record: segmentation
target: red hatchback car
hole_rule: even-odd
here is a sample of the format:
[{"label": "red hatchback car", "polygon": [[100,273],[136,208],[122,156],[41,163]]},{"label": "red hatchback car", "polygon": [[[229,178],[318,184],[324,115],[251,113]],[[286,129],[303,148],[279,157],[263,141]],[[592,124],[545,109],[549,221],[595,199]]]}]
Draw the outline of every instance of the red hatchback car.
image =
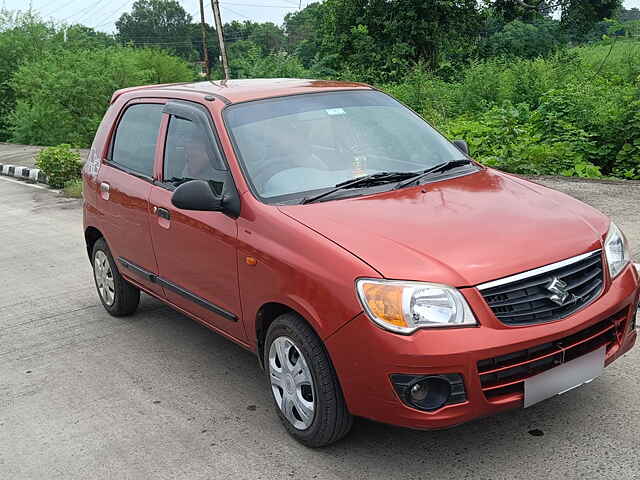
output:
[{"label": "red hatchback car", "polygon": [[142,290],[258,355],[283,424],[296,439],[312,447],[335,442],[350,430],[353,415],[417,429],[444,428],[507,409],[527,406],[592,380],[636,342],[635,318],[640,293],[638,272],[632,267],[624,235],[605,215],[566,195],[473,162],[463,141],[450,142],[413,112],[385,94],[364,84],[277,79],[148,86],[117,91],[98,130],[84,173],[84,232],[100,298],[109,313],[118,316],[134,313]]}]

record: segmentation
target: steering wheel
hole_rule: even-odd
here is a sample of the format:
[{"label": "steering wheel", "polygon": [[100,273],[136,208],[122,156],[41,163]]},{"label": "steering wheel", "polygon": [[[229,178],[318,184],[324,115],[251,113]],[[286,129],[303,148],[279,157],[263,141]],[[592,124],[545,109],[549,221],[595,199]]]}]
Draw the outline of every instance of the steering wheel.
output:
[{"label": "steering wheel", "polygon": [[264,160],[252,173],[253,182],[258,191],[262,191],[269,180],[275,175],[280,172],[291,168],[292,167],[291,163],[281,158],[280,159]]},{"label": "steering wheel", "polygon": [[[305,167],[304,163],[296,162],[294,163],[284,158],[278,158],[276,159],[264,160],[252,173],[253,180],[258,190],[262,190],[269,180],[274,176],[280,172],[294,168]],[[329,169],[327,164],[315,154],[311,154],[310,156],[313,162],[313,167],[315,168],[327,170]]]}]

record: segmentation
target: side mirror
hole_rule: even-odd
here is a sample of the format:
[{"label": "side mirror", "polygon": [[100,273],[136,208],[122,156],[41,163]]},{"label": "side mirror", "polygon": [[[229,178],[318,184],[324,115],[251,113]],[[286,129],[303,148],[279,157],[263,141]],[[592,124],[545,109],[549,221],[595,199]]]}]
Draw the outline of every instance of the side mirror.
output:
[{"label": "side mirror", "polygon": [[469,155],[469,150],[467,142],[463,140],[454,140],[453,143],[458,149],[464,153],[464,154]]},{"label": "side mirror", "polygon": [[222,197],[216,195],[208,182],[203,180],[191,180],[178,186],[174,192],[171,199],[173,205],[179,209],[201,211],[223,211],[223,206]]}]

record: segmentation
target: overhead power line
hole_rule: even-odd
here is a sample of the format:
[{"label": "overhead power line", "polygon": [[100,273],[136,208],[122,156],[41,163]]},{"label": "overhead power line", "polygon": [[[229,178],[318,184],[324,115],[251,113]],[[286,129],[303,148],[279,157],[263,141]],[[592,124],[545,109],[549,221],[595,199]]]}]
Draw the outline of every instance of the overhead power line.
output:
[{"label": "overhead power line", "polygon": [[96,0],[98,1],[92,3],[87,7],[84,8],[73,14],[61,19],[60,22],[64,22],[70,19],[70,18],[82,15],[93,8],[103,0]]},{"label": "overhead power line", "polygon": [[91,15],[94,15],[95,8],[99,6],[105,0],[99,0],[92,6],[94,7],[90,7],[82,13],[77,17],[76,17],[74,21],[78,23],[82,22],[91,17]]},{"label": "overhead power line", "polygon": [[251,20],[251,18],[245,15],[230,8],[223,5],[222,8],[226,11],[230,12],[235,15],[243,18]]},{"label": "overhead power line", "polygon": [[108,14],[97,21],[104,23],[97,24],[92,27],[94,29],[113,23],[114,19],[120,15],[122,11],[132,0],[125,0],[125,2],[120,5],[117,9],[112,11]]},{"label": "overhead power line", "polygon": [[[65,8],[73,3],[77,1],[78,0],[70,0],[58,7],[52,9],[48,9],[48,8],[41,12],[42,16],[46,16],[55,11],[61,10]],[[53,5],[49,5],[50,7]]]}]

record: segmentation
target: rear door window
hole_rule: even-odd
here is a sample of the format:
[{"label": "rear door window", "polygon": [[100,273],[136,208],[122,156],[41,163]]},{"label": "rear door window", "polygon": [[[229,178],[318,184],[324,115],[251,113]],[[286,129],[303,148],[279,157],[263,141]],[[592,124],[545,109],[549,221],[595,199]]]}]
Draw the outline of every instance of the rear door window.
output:
[{"label": "rear door window", "polygon": [[112,150],[111,162],[132,171],[152,178],[156,145],[164,104],[138,104],[127,108],[121,119],[116,132]]}]

